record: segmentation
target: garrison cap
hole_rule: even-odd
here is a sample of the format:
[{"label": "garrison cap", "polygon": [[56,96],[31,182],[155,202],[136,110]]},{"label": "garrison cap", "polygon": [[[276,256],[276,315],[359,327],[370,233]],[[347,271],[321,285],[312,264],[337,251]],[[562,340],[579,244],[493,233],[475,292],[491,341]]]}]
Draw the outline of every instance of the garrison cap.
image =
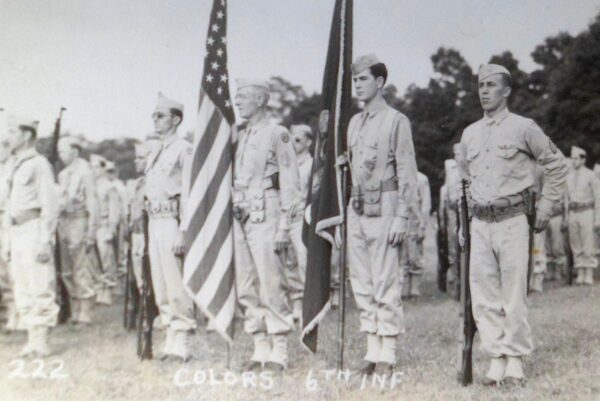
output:
[{"label": "garrison cap", "polygon": [[155,110],[165,110],[176,109],[183,113],[184,108],[183,104],[182,104],[167,97],[162,94],[162,92],[158,92],[158,98]]},{"label": "garrison cap", "polygon": [[265,91],[268,92],[270,91],[268,82],[264,80],[256,78],[241,78],[236,80],[236,84],[239,91],[240,90],[246,87],[253,86]]},{"label": "garrison cap", "polygon": [[496,64],[485,64],[480,66],[478,76],[478,80],[480,81],[489,77],[496,74],[505,74],[511,76],[510,72],[504,66]]},{"label": "garrison cap", "polygon": [[571,149],[571,158],[580,157],[586,157],[586,151],[583,149],[577,146],[572,146]]},{"label": "garrison cap", "polygon": [[115,170],[115,163],[111,161],[106,161],[105,164],[105,170],[108,172],[114,172]]},{"label": "garrison cap", "polygon": [[35,130],[37,130],[39,123],[39,121],[28,117],[13,115],[12,115],[8,117],[7,121],[9,126],[18,127],[23,126],[31,128]]},{"label": "garrison cap", "polygon": [[448,171],[457,168],[457,164],[456,160],[452,159],[448,159],[444,161],[445,170]]},{"label": "garrison cap", "polygon": [[358,57],[351,66],[352,73],[357,74],[376,64],[380,63],[379,59],[373,54],[369,54]]},{"label": "garrison cap", "polygon": [[78,147],[81,148],[82,146],[82,141],[78,138],[74,136],[70,135],[66,135],[59,138],[59,145],[66,146]]}]

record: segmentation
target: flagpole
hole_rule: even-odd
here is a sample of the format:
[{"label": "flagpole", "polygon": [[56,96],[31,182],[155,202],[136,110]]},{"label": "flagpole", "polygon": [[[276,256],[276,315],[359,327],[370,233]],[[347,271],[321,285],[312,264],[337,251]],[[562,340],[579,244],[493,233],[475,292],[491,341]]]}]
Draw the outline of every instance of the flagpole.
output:
[{"label": "flagpole", "polygon": [[342,371],[344,367],[345,318],[346,304],[345,302],[346,282],[347,238],[347,215],[346,211],[347,207],[345,200],[347,189],[347,177],[348,161],[344,159],[344,163],[341,167],[342,175],[341,185],[343,205],[343,221],[340,230],[340,236],[341,242],[340,247],[339,270],[339,284],[340,288],[339,293],[338,337],[338,358],[337,365],[338,371]]}]

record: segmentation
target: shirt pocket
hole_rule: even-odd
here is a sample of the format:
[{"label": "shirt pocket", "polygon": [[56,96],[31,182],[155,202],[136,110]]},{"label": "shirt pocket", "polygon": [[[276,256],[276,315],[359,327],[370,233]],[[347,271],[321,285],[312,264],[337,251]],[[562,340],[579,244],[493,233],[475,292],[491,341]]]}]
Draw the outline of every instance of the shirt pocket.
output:
[{"label": "shirt pocket", "polygon": [[498,167],[502,176],[509,178],[520,180],[524,178],[524,177],[529,171],[527,164],[523,157],[521,157],[521,153],[517,144],[508,142],[497,144],[495,151],[500,161],[500,163]]},{"label": "shirt pocket", "polygon": [[479,148],[474,146],[470,146],[472,147],[467,148],[466,155],[466,159],[469,169],[469,174],[472,178],[476,178],[479,174],[478,162],[480,161],[480,153],[481,153]]},{"label": "shirt pocket", "polygon": [[375,169],[376,165],[379,146],[378,138],[367,138],[364,143],[362,149],[363,153],[362,162],[364,167],[367,171],[371,172]]}]

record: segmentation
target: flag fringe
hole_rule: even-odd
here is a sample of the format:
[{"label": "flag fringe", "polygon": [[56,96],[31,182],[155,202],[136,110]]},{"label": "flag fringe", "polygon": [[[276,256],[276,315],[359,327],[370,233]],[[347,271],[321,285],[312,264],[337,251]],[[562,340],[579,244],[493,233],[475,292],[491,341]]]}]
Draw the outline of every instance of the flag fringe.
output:
[{"label": "flag fringe", "polygon": [[302,331],[300,339],[302,344],[305,349],[313,353],[313,351],[304,344],[303,339],[307,335],[317,327],[331,308],[331,300],[330,298],[321,310],[305,327]]}]

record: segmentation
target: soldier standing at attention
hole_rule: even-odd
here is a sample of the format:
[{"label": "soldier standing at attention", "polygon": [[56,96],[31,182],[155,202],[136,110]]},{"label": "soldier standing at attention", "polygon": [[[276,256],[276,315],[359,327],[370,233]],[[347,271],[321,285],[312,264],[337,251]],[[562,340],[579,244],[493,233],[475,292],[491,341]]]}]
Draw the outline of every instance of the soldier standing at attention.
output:
[{"label": "soldier standing at attention", "polygon": [[423,244],[425,237],[427,224],[431,207],[431,193],[429,183],[427,176],[417,171],[417,187],[413,194],[415,203],[411,207],[411,217],[409,221],[409,232],[405,239],[401,245],[401,265],[404,276],[403,289],[403,297],[408,298],[417,298],[421,296],[419,287],[423,273],[423,259],[424,253]]},{"label": "soldier standing at attention", "polygon": [[103,282],[101,286],[97,291],[96,303],[106,305],[112,305],[112,292],[117,283],[117,262],[113,245],[113,241],[117,233],[117,228],[119,223],[120,209],[119,196],[116,190],[107,177],[106,167],[109,162],[101,157],[93,154],[90,158],[96,181],[96,190],[98,206],[98,227],[96,233],[96,241],[103,271]]},{"label": "soldier standing at attention", "polygon": [[181,224],[186,201],[182,181],[184,168],[191,153],[191,144],[177,135],[177,129],[183,119],[183,105],[168,98],[159,93],[157,104],[152,115],[155,132],[160,137],[160,144],[153,149],[147,160],[145,172],[145,193],[147,201],[146,206],[149,218],[148,233],[148,241],[152,283],[162,325],[166,328],[166,337],[160,358],[164,360],[174,358],[185,362],[191,357],[188,344],[190,332],[196,328],[194,314],[193,301],[184,289],[182,276],[183,272],[183,258],[185,251],[184,237],[185,229]]},{"label": "soldier standing at attention", "polygon": [[[3,251],[0,255],[0,291],[3,303],[6,309],[7,315],[7,321],[4,329],[9,332],[16,331],[19,325],[14,300],[13,281],[9,269],[9,262],[2,257]],[[10,144],[3,134],[0,144],[0,223],[4,221],[8,201],[9,189],[9,180],[12,167]],[[0,251],[5,247],[8,248],[8,231],[0,224]]]},{"label": "soldier standing at attention", "polygon": [[527,316],[527,297],[529,225],[526,213],[531,213],[531,191],[535,183],[534,170],[536,160],[544,170],[543,177],[544,185],[536,205],[534,226],[536,233],[544,230],[552,213],[553,204],[561,199],[567,169],[562,154],[534,121],[509,112],[507,102],[511,92],[511,75],[504,66],[491,64],[482,66],[479,71],[479,96],[485,117],[466,128],[461,139],[461,154],[466,158],[460,165],[463,178],[470,182],[470,197],[472,201],[470,272],[473,314],[481,337],[481,348],[490,359],[490,366],[484,381],[484,385],[496,385],[502,382],[513,385],[525,382],[521,359],[533,351],[533,339]]},{"label": "soldier standing at attention", "polygon": [[290,235],[288,212],[300,202],[300,181],[295,153],[288,131],[283,127],[269,122],[265,111],[269,98],[268,82],[254,79],[238,80],[238,91],[235,98],[235,103],[241,117],[247,121],[247,127],[240,133],[235,157],[233,198],[236,289],[239,303],[243,312],[245,332],[253,336],[254,348],[253,355],[243,366],[244,370],[259,369],[261,365],[267,369],[280,371],[287,368],[288,359],[287,335],[295,327],[287,298],[283,267],[276,253],[281,251],[289,245]]},{"label": "soldier standing at attention", "polygon": [[460,289],[458,269],[459,264],[458,245],[458,202],[460,190],[460,180],[457,162],[458,155],[457,144],[455,144],[454,149],[455,158],[446,160],[445,163],[445,181],[444,185],[445,189],[444,193],[440,195],[440,213],[442,213],[442,220],[446,222],[445,233],[447,237],[448,255],[448,283],[451,289],[454,298],[458,299]]},{"label": "soldier standing at attention", "polygon": [[95,295],[92,262],[93,248],[96,240],[97,210],[94,174],[88,162],[80,157],[81,145],[77,138],[68,136],[60,138],[58,145],[58,154],[65,166],[59,175],[59,188],[60,194],[61,216],[59,223],[59,233],[62,274],[70,296],[71,308],[71,323],[90,324]]},{"label": "soldier standing at attention", "polygon": [[351,205],[348,209],[348,256],[351,285],[360,314],[360,331],[367,334],[367,351],[360,369],[362,374],[371,374],[377,369],[379,373],[387,375],[392,373],[396,360],[397,339],[405,330],[401,297],[402,279],[399,264],[399,246],[407,235],[412,191],[417,182],[417,171],[409,119],[387,104],[382,94],[387,77],[387,67],[373,55],[359,57],[352,66],[353,79],[356,95],[364,104],[364,109],[349,120],[348,135],[352,180]]},{"label": "soldier standing at attention", "polygon": [[570,244],[573,253],[574,267],[577,274],[575,284],[593,285],[593,273],[598,264],[595,252],[595,240],[594,231],[600,230],[600,188],[596,184],[593,171],[585,167],[586,151],[574,145],[571,149],[571,157],[574,170],[567,176],[567,183],[569,203],[569,220],[568,224]]},{"label": "soldier standing at attention", "polygon": [[58,203],[57,190],[51,165],[46,158],[42,156],[35,150],[38,122],[27,118],[13,116],[9,118],[8,141],[15,157],[10,179],[8,205],[5,218],[5,229],[9,229],[10,246],[2,249],[5,260],[10,260],[10,269],[14,284],[14,297],[20,321],[28,331],[28,340],[20,355],[27,356],[46,357],[52,353],[47,341],[49,330],[56,325],[59,308],[56,299],[56,271],[53,259],[53,248],[58,216]]},{"label": "soldier standing at attention", "polygon": [[313,142],[313,134],[311,128],[307,125],[292,125],[290,128],[299,171],[301,191],[300,190],[301,198],[294,209],[289,212],[290,216],[290,234],[291,244],[296,257],[296,269],[289,271],[285,270],[288,274],[287,281],[290,288],[290,298],[292,301],[292,307],[294,320],[301,321],[302,317],[302,299],[303,295],[306,271],[307,253],[306,247],[302,239],[302,229],[304,221],[304,213],[308,192],[308,188],[312,167],[313,159],[310,153],[310,148]]}]

